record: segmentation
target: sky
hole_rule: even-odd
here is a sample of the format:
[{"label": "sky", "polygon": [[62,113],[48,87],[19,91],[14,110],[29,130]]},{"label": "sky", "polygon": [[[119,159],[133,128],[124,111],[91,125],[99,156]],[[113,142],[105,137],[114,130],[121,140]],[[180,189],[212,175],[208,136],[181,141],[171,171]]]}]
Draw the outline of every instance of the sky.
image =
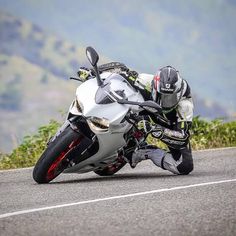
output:
[{"label": "sky", "polygon": [[194,92],[206,99],[214,101],[236,112],[236,95],[235,91],[236,85],[236,29],[235,25],[236,19],[236,1],[230,0],[181,0],[177,1],[171,0],[129,0],[123,1],[113,0],[89,0],[85,1],[79,0],[0,0],[0,9],[24,18],[38,25],[49,32],[73,43],[80,47],[93,46],[102,54],[114,61],[121,61],[139,72],[154,73],[162,66],[171,65],[179,69],[182,76],[188,80]]}]

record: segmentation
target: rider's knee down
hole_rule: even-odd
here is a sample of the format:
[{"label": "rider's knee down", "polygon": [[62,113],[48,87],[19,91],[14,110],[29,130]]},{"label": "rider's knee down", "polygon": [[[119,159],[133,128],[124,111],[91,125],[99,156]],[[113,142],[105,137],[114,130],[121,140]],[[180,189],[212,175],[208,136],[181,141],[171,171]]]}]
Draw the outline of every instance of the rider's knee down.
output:
[{"label": "rider's knee down", "polygon": [[193,163],[192,154],[190,150],[186,149],[182,150],[181,151],[182,157],[182,161],[178,166],[177,168],[180,173],[180,174],[187,175],[191,172],[193,171]]},{"label": "rider's knee down", "polygon": [[187,150],[181,150],[181,154],[179,158],[179,160],[175,160],[171,154],[170,153],[166,154],[166,155],[163,160],[163,168],[172,172],[176,174],[183,175],[188,175],[193,169],[193,161],[191,151],[186,149]]},{"label": "rider's knee down", "polygon": [[180,174],[184,175],[188,175],[189,173],[193,171],[193,161],[191,160],[185,160],[180,164],[179,164],[177,168]]}]

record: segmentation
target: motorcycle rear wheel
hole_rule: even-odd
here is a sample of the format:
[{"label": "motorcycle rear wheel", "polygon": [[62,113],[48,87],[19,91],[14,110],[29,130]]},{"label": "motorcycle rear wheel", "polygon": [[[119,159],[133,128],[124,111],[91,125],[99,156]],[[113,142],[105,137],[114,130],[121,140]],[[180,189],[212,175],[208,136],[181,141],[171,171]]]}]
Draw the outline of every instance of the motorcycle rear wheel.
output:
[{"label": "motorcycle rear wheel", "polygon": [[64,171],[67,167],[70,161],[66,159],[67,155],[70,151],[74,149],[75,146],[78,146],[83,138],[83,136],[77,132],[73,130],[68,126],[53,142],[49,143],[49,144],[37,162],[34,168],[33,173],[33,178],[36,182],[40,184],[44,183],[48,183],[51,181]]}]

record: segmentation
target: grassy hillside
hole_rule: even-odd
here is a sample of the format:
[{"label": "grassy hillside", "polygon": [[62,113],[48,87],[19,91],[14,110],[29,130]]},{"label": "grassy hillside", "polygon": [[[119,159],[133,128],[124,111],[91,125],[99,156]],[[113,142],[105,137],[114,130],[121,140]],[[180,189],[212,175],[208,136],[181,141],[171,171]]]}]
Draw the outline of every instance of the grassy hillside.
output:
[{"label": "grassy hillside", "polygon": [[13,56],[7,56],[0,54],[0,62],[1,66],[0,75],[1,80],[0,81],[0,127],[1,131],[0,142],[1,143],[0,150],[3,146],[4,148],[10,150],[18,145],[26,134],[35,131],[39,125],[49,122],[50,118],[54,117],[55,118],[60,119],[60,110],[65,112],[73,99],[77,83],[67,81],[59,79],[51,73],[42,69],[42,68],[25,60],[21,57]]},{"label": "grassy hillside", "polygon": [[[85,48],[87,45],[83,47],[79,47],[65,40],[58,35],[54,35],[31,23],[21,18],[18,18],[4,12],[0,11],[0,42],[1,40],[0,49],[0,53],[10,56],[16,56],[21,57],[30,62],[37,65],[57,77],[64,79],[68,77],[71,73],[76,71],[80,65],[88,65],[88,63],[85,54]],[[101,55],[101,61],[109,60]]]},{"label": "grassy hillside", "polygon": [[30,62],[37,65],[47,71],[49,71],[55,76],[63,78],[67,77],[69,73],[73,71],[78,68],[79,64],[84,63],[85,61],[84,49],[76,47],[66,41],[61,40],[61,39],[42,30],[41,28],[34,25],[29,22],[19,18],[16,18],[6,13],[0,12],[0,32],[1,30],[0,38],[1,42],[0,47],[0,53],[10,56],[16,56],[21,57]]}]

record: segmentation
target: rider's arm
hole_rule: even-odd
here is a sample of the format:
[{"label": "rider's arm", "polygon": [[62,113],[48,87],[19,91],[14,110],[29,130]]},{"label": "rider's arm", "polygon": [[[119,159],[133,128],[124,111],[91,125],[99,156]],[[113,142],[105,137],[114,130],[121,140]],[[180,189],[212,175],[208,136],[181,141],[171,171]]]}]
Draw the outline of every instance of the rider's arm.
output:
[{"label": "rider's arm", "polygon": [[191,126],[191,122],[181,121],[183,122],[178,122],[176,129],[173,129],[167,128],[156,123],[153,120],[149,115],[142,115],[139,120],[137,126],[139,130],[145,133],[151,133],[151,135],[155,138],[159,139],[166,144],[171,147],[176,149],[180,149],[184,147],[188,144],[189,140],[189,130]]},{"label": "rider's arm", "polygon": [[136,75],[133,83],[133,87],[135,87],[141,93],[145,100],[152,100],[151,91],[152,83],[153,79],[153,75],[151,74],[147,74],[143,73],[139,74],[136,72]]},{"label": "rider's arm", "polygon": [[191,127],[193,115],[193,103],[191,98],[190,97],[188,98],[183,98],[180,102],[177,108],[177,114],[178,118],[177,122],[177,126],[175,130],[170,129],[162,127],[163,126],[158,126],[153,130],[152,135],[153,136],[160,139],[162,141],[168,145],[174,148],[179,149],[184,147],[188,144],[189,140],[189,135],[190,137],[189,131]]},{"label": "rider's arm", "polygon": [[169,146],[170,146],[176,149],[180,149],[185,147],[188,144],[189,140],[189,129],[191,126],[191,122],[180,122],[182,123],[178,123],[178,127],[177,130],[173,130],[168,128],[165,128],[161,126],[158,126],[153,129],[151,133],[153,137],[160,139],[163,142]]}]

